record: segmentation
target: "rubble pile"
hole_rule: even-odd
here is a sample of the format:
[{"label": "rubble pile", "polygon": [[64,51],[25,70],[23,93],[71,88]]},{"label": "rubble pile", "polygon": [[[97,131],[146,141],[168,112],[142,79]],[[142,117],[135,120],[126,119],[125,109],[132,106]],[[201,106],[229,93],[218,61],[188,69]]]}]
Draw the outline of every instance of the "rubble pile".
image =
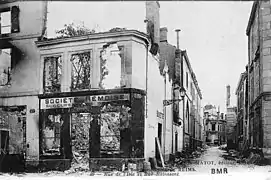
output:
[{"label": "rubble pile", "polygon": [[188,150],[180,152],[176,152],[176,154],[175,155],[171,155],[170,159],[170,163],[165,165],[167,166],[164,168],[168,171],[174,171],[179,168],[181,167],[185,167],[189,164],[191,160],[195,158],[199,158],[202,154],[208,147],[198,147],[196,150],[192,151],[193,150]]}]

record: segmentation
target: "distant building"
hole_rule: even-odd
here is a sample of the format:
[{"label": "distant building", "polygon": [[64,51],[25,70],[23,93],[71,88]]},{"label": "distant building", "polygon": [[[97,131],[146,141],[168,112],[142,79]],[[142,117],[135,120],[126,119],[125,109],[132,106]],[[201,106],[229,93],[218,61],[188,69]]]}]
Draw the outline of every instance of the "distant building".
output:
[{"label": "distant building", "polygon": [[204,114],[205,131],[206,137],[205,143],[209,145],[218,145],[225,144],[226,142],[226,132],[225,134],[226,126],[226,122],[224,113],[219,112],[219,108],[217,111],[216,107],[210,104],[209,104],[203,107],[205,108],[203,110]]},{"label": "distant building", "polygon": [[228,84],[226,87],[227,98],[226,101],[226,116],[225,118],[227,123],[226,124],[226,132],[227,142],[228,148],[236,148],[237,138],[237,134],[236,130],[237,126],[237,117],[236,113],[237,109],[235,106],[231,106],[230,101],[230,87]]}]

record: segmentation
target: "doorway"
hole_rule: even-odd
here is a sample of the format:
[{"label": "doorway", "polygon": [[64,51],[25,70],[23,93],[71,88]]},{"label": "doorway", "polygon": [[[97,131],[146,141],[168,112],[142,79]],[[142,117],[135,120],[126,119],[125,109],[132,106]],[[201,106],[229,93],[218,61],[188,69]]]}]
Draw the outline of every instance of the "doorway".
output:
[{"label": "doorway", "polygon": [[178,133],[175,133],[175,152],[179,151],[178,150]]},{"label": "doorway", "polygon": [[0,155],[4,155],[8,153],[9,141],[9,131],[4,130],[0,130]]},{"label": "doorway", "polygon": [[160,145],[162,146],[162,124],[160,123],[158,123],[158,137]]},{"label": "doorway", "polygon": [[79,162],[84,164],[88,164],[89,154],[89,140],[90,124],[93,118],[92,117],[91,113],[87,112],[88,113],[77,112],[79,113],[72,113],[71,116],[71,140],[73,159],[77,162]]}]

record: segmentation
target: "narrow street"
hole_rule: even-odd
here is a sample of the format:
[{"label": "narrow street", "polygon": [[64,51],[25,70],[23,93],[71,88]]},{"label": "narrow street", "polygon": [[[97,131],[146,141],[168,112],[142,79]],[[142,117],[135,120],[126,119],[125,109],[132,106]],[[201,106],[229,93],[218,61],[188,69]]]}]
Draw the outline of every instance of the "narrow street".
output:
[{"label": "narrow street", "polygon": [[[148,176],[181,176],[198,175],[203,176],[211,175],[223,177],[223,175],[239,175],[243,173],[251,173],[252,176],[257,175],[261,175],[259,177],[263,175],[266,176],[271,172],[271,166],[265,166],[245,165],[239,164],[234,161],[226,160],[221,156],[227,154],[227,152],[216,147],[210,147],[198,158],[193,159],[190,164],[187,165],[186,168],[181,168],[177,169],[173,172],[165,171],[164,173],[163,171],[155,173],[150,173],[152,172],[146,174],[142,173],[141,175]],[[71,178],[75,176],[78,178],[86,178],[90,176],[115,176],[113,177],[120,176],[137,176],[140,174],[131,172],[129,173],[119,172],[111,172],[110,175],[104,175],[107,173],[101,172],[95,172],[94,174],[90,172],[83,172],[69,173],[65,172],[49,171],[51,172],[39,173],[9,174],[5,173],[0,175],[1,179],[22,179],[27,178],[27,179],[31,178],[36,179],[45,179],[51,177],[56,177],[60,180],[62,178]]]},{"label": "narrow street", "polygon": [[271,166],[261,166],[244,164],[240,164],[236,162],[231,160],[227,160],[223,158],[223,155],[225,155],[228,153],[225,151],[218,148],[220,147],[210,147],[198,158],[194,159],[190,165],[188,167],[194,168],[196,173],[203,174],[221,174],[244,173],[254,172],[261,173],[271,172]]}]

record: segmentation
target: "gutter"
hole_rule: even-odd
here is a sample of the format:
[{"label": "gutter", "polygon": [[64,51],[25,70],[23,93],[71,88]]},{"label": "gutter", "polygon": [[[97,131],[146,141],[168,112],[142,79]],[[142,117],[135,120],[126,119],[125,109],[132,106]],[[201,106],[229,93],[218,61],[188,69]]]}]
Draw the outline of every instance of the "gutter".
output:
[{"label": "gutter", "polygon": [[145,115],[146,117],[144,118],[148,118],[148,56],[149,48],[149,44],[147,44],[146,47],[146,101],[145,108],[146,114]]}]

